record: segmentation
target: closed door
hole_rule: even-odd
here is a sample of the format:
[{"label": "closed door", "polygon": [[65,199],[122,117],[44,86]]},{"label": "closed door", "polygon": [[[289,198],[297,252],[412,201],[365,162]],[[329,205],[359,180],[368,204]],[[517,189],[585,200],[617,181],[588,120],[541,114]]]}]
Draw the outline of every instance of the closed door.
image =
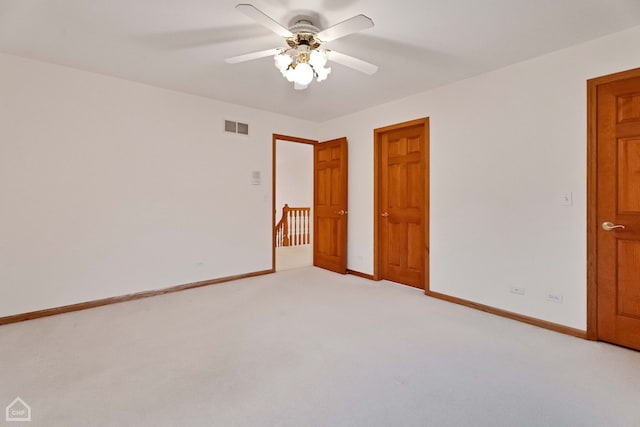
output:
[{"label": "closed door", "polygon": [[314,265],[323,268],[340,273],[345,274],[347,265],[347,159],[347,142],[346,137],[317,144],[314,149]]},{"label": "closed door", "polygon": [[596,235],[597,319],[597,338],[624,346],[640,349],[640,71],[632,78],[623,77],[597,86],[597,116],[596,135],[597,140],[596,195],[596,217],[597,231]]},{"label": "closed door", "polygon": [[376,210],[378,235],[376,241],[378,257],[376,278],[389,280],[420,288],[425,288],[427,263],[427,190],[428,186],[426,156],[427,152],[426,133],[428,123],[425,119],[376,130],[377,184],[377,206]]}]

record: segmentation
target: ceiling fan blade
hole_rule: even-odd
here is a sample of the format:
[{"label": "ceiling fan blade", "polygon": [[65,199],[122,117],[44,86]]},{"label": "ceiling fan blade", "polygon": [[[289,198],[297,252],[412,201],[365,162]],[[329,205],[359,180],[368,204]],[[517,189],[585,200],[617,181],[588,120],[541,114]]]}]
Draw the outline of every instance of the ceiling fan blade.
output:
[{"label": "ceiling fan blade", "polygon": [[378,66],[345,54],[343,54],[332,50],[327,52],[328,54],[328,59],[335,62],[351,68],[366,74],[371,75],[377,72]]},{"label": "ceiling fan blade", "polygon": [[236,9],[248,16],[275,33],[283,37],[292,37],[293,35],[290,31],[274,20],[263,12],[256,8],[250,4],[237,4]]},{"label": "ceiling fan blade", "polygon": [[328,42],[366,29],[373,27],[374,23],[370,18],[364,15],[360,14],[346,20],[317,33],[317,37],[324,42]]},{"label": "ceiling fan blade", "polygon": [[279,53],[282,49],[276,48],[246,54],[232,57],[225,59],[225,62],[232,64],[240,63],[269,56],[274,56]]}]

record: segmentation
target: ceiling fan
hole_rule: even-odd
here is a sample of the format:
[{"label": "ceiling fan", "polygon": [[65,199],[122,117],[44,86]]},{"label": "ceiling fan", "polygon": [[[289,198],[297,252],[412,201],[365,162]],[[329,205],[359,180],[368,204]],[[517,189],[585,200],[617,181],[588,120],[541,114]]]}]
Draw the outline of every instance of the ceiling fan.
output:
[{"label": "ceiling fan", "polygon": [[328,59],[369,75],[373,74],[378,70],[377,66],[354,57],[331,50],[319,48],[325,43],[373,27],[374,23],[369,17],[360,14],[323,30],[321,30],[312,23],[310,18],[302,16],[293,20],[293,24],[288,29],[283,26],[260,10],[250,4],[238,4],[235,8],[286,40],[287,47],[275,48],[236,56],[225,59],[227,63],[234,64],[270,56],[274,57],[275,65],[287,80],[294,83],[295,89],[299,90],[306,89],[309,83],[315,78],[319,81],[325,80],[332,70],[326,66]]}]

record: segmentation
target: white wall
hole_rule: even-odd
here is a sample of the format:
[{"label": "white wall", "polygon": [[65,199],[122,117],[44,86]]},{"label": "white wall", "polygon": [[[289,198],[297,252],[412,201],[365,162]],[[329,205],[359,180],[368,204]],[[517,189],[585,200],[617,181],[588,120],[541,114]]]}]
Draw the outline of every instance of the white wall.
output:
[{"label": "white wall", "polygon": [[[271,144],[273,132],[313,138],[317,124],[63,67],[0,54],[0,317],[80,302],[271,268]],[[226,134],[222,132],[223,118],[250,123],[251,137]],[[252,170],[262,171],[263,185],[251,186]]]},{"label": "white wall", "polygon": [[[431,290],[580,329],[586,329],[586,79],[640,66],[640,26],[636,28],[408,98],[325,123],[320,134],[321,140],[347,135],[349,142],[349,269],[373,273],[373,129],[426,116],[431,118],[431,243]],[[573,206],[560,206],[560,194],[573,191]],[[563,294],[563,304],[545,301],[547,292]],[[526,295],[520,296],[508,293],[511,285],[526,287]]]},{"label": "white wall", "polygon": [[[0,54],[0,316],[271,268],[271,134],[277,133],[322,140],[345,136],[349,138],[349,269],[373,273],[373,128],[426,116],[431,118],[431,288],[436,291],[584,330],[586,305],[585,269],[586,79],[639,66],[640,26],[636,28],[320,125],[107,77]],[[224,117],[250,123],[252,137],[229,136],[220,131]],[[574,206],[560,206],[560,193],[573,191]],[[564,295],[563,305],[544,301],[547,291]],[[251,170],[262,170],[263,185],[250,186]],[[524,297],[508,293],[511,284],[527,288]]]}]

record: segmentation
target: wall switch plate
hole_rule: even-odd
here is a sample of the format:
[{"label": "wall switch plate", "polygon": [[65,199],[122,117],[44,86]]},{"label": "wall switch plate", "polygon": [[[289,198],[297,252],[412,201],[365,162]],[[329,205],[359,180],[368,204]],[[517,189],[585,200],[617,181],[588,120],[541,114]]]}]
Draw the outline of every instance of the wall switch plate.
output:
[{"label": "wall switch plate", "polygon": [[260,171],[254,170],[253,172],[252,170],[251,180],[251,184],[254,185],[261,185],[261,173]]},{"label": "wall switch plate", "polygon": [[513,286],[509,288],[510,292],[516,294],[520,295],[524,295],[525,293],[525,288],[523,287]]},{"label": "wall switch plate", "polygon": [[563,295],[559,294],[548,293],[545,298],[548,301],[558,303],[562,303],[563,299]]},{"label": "wall switch plate", "polygon": [[573,202],[573,197],[572,192],[566,192],[561,194],[559,199],[562,206],[572,206]]}]

